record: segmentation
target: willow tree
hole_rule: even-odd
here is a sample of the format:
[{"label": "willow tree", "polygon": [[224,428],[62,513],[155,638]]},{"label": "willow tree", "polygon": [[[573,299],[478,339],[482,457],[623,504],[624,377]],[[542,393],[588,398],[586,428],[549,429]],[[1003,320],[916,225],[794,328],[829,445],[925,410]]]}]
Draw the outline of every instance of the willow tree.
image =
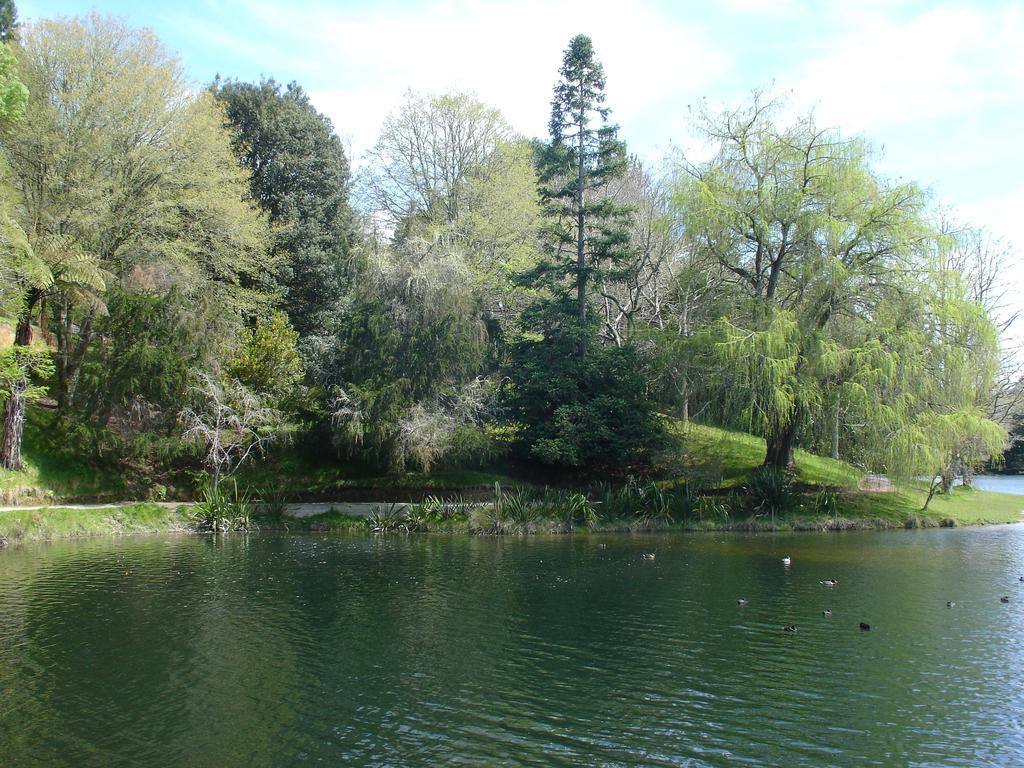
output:
[{"label": "willow tree", "polygon": [[705,119],[704,134],[718,149],[708,162],[685,165],[674,199],[693,251],[728,275],[736,305],[703,337],[718,367],[718,380],[729,384],[722,401],[742,416],[743,426],[767,439],[765,464],[789,468],[801,429],[825,417],[828,405],[842,388],[870,403],[870,385],[890,366],[889,350],[873,320],[889,302],[901,301],[911,254],[929,235],[922,223],[924,196],[913,184],[889,184],[871,169],[866,144],[817,127],[807,118],[783,127],[774,122],[775,106],[757,100],[748,108]]},{"label": "willow tree", "polygon": [[997,459],[1007,443],[1007,430],[990,418],[987,410],[1000,364],[998,328],[982,304],[971,298],[971,291],[964,275],[943,266],[944,253],[955,246],[955,238],[943,237],[936,241],[933,257],[921,265],[918,272],[919,284],[928,287],[918,295],[923,323],[917,338],[917,354],[904,352],[904,357],[914,359],[913,382],[901,402],[907,413],[891,432],[883,435],[894,469],[906,475],[937,478],[930,488],[925,507],[936,492],[950,493],[956,477],[962,476],[969,485],[974,468],[983,462]]}]

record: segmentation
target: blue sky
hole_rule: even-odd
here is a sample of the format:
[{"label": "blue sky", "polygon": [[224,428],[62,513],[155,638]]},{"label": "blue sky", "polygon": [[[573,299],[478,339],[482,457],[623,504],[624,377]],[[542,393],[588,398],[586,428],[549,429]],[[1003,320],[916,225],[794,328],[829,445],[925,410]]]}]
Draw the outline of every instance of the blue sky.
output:
[{"label": "blue sky", "polygon": [[579,31],[591,36],[608,75],[608,102],[630,148],[655,165],[672,145],[694,150],[690,106],[705,100],[713,108],[739,105],[758,87],[785,96],[794,112],[814,109],[819,123],[869,138],[883,153],[877,165],[888,175],[922,183],[963,219],[1024,247],[1016,229],[1024,207],[1024,4],[1015,1],[919,2],[912,0],[855,0],[817,3],[806,0],[721,0],[717,2],[576,2],[540,0],[438,0],[431,2],[328,2],[313,0],[178,0],[174,2],[115,0],[26,0],[18,3],[20,19],[88,13],[93,8],[154,29],[199,84],[220,75],[253,80],[263,75],[300,82],[332,120],[356,160],[373,141],[382,118],[399,103],[406,88],[428,91],[471,90],[501,110],[523,134],[544,136],[552,87],[565,45]]}]

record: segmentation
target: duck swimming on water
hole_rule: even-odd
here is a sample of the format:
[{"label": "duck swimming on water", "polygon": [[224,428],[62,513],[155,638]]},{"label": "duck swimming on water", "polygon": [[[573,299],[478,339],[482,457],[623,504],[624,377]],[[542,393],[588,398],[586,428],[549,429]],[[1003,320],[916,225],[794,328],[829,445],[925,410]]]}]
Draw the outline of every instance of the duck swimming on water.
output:
[{"label": "duck swimming on water", "polygon": [[642,559],[645,560],[652,561],[656,559],[655,553],[643,553],[642,555]]},{"label": "duck swimming on water", "polygon": [[831,609],[826,608],[822,612],[823,617],[827,618],[831,618],[833,614]]},{"label": "duck swimming on water", "polygon": [[1006,604],[1004,603],[1009,603],[1009,597],[1007,596],[1003,596],[1000,598],[1000,602]]},{"label": "duck swimming on water", "polygon": [[788,566],[791,565],[791,558],[790,556],[786,556],[782,558],[782,562],[784,566]]},{"label": "duck swimming on water", "polygon": [[860,622],[859,626],[862,631],[868,631],[871,629],[870,625],[864,622]]},{"label": "duck swimming on water", "polygon": [[736,601],[739,606],[745,606],[748,604],[748,600],[744,598],[740,598]]},{"label": "duck swimming on water", "polygon": [[782,628],[786,632],[797,632],[797,627],[794,625],[789,625]]},{"label": "duck swimming on water", "polygon": [[838,579],[833,578],[821,581],[820,580],[820,584],[827,587],[835,587],[838,583]]}]

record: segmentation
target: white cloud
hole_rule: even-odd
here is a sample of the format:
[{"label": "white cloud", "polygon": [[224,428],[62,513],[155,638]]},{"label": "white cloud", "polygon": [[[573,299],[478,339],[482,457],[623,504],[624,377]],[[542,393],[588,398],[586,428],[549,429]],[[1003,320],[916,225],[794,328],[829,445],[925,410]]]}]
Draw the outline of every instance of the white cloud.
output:
[{"label": "white cloud", "polygon": [[828,54],[799,64],[802,72],[794,77],[793,94],[805,104],[816,104],[820,121],[857,132],[914,121],[925,121],[999,105],[1019,105],[1024,86],[1024,8],[1014,5],[1000,7],[941,5],[905,21],[895,21],[888,9],[876,8],[851,10],[846,4],[837,14],[850,31],[843,37],[828,43]]},{"label": "white cloud", "polygon": [[581,32],[590,35],[608,76],[608,103],[613,109],[613,119],[625,125],[639,123],[641,116],[663,108],[666,103],[685,105],[730,71],[731,63],[723,48],[715,47],[698,29],[642,3],[628,8],[619,3],[577,2],[445,0],[399,9],[388,6],[340,9],[324,4],[285,8],[264,0],[245,2],[245,15],[274,31],[282,51],[266,50],[268,63],[297,48],[312,52],[306,81],[315,104],[333,119],[340,132],[350,134],[357,154],[369,148],[386,113],[398,105],[406,88],[424,91],[469,90],[501,109],[516,128],[528,135],[545,135],[551,94],[563,52],[571,37]]}]

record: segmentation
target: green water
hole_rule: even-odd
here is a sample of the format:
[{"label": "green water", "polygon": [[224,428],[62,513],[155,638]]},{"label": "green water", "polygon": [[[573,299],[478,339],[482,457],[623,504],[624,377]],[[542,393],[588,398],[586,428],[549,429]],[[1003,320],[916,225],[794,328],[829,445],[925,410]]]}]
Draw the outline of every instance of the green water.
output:
[{"label": "green water", "polygon": [[[89,541],[13,548],[0,553],[0,766],[52,766],[529,765],[1024,765],[1024,583],[1024,526],[966,530],[846,534],[561,537],[513,539],[425,536],[394,538],[254,535]],[[830,576],[840,579],[835,590],[818,584]]]}]

